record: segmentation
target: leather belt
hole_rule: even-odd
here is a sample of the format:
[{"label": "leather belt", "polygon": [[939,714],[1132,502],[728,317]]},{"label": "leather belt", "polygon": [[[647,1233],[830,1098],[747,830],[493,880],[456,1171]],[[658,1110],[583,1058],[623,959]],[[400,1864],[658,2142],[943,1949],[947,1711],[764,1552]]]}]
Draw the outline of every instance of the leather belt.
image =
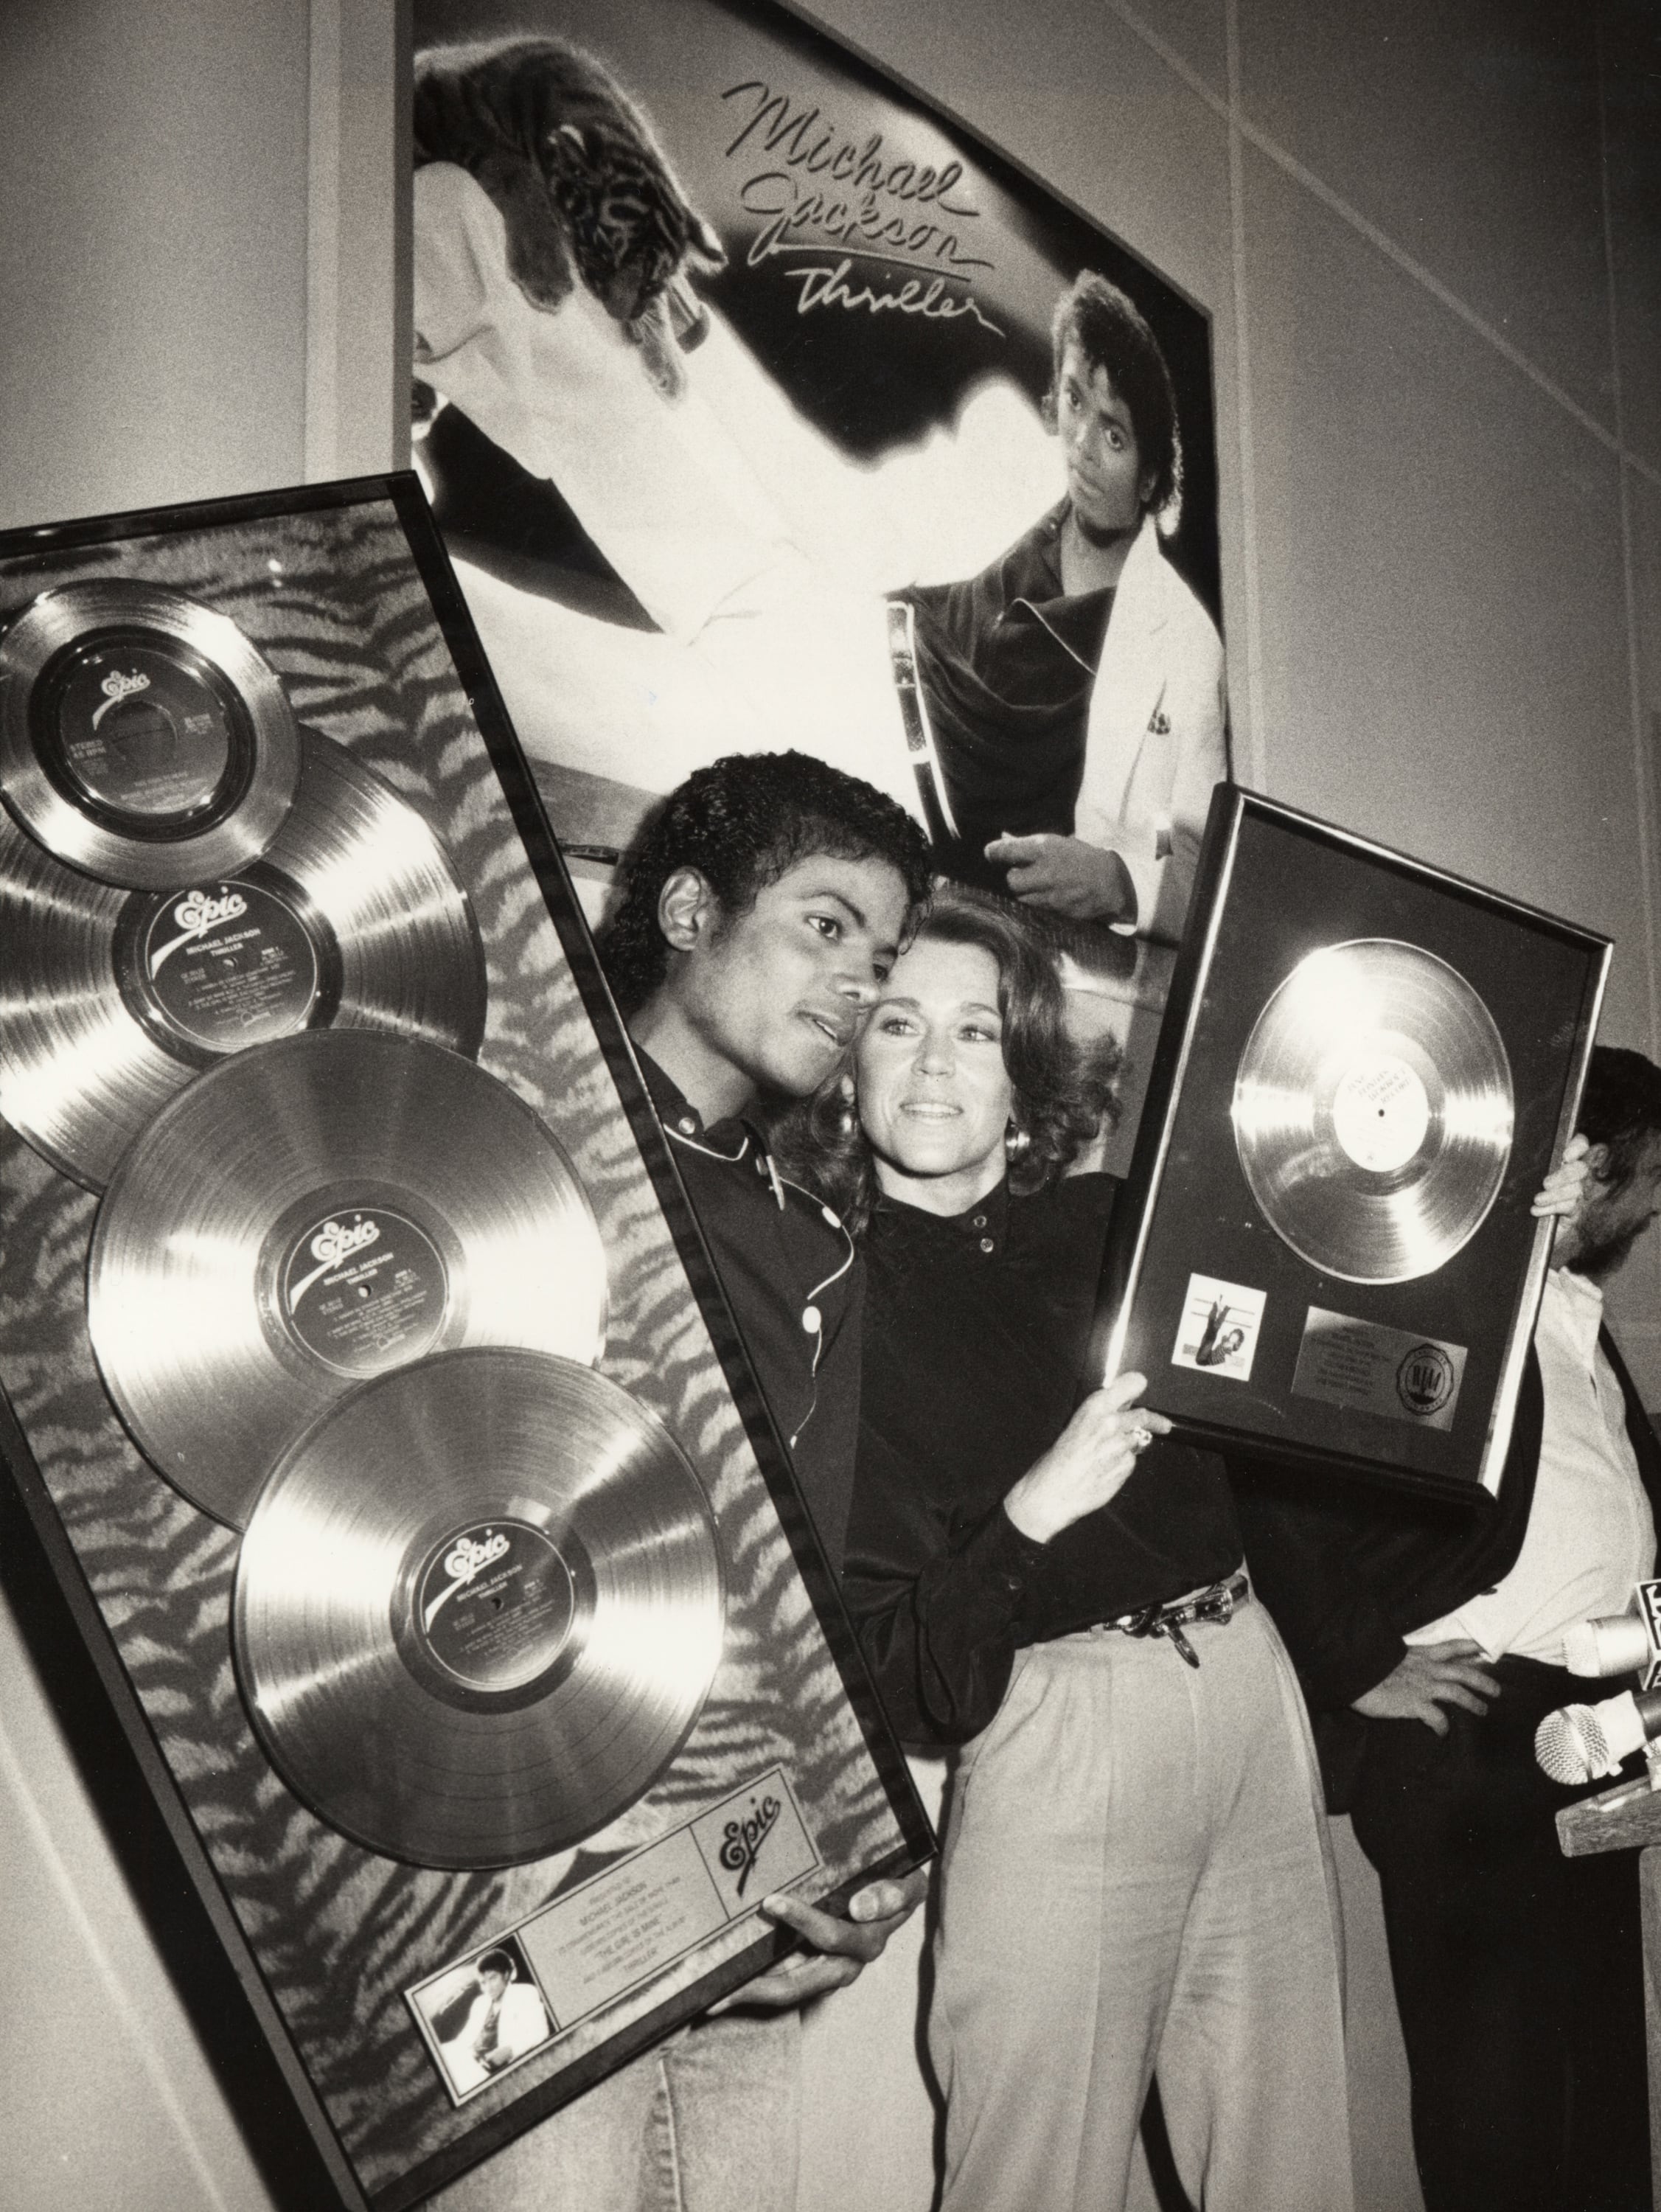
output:
[{"label": "leather belt", "polygon": [[1204,1620],[1227,1626],[1238,1607],[1250,1598],[1248,1576],[1243,1570],[1202,1591],[1119,1617],[1101,1624],[1103,1627],[1137,1638],[1163,1637],[1167,1638],[1187,1664],[1197,1669],[1200,1659],[1182,1632],[1185,1626]]}]

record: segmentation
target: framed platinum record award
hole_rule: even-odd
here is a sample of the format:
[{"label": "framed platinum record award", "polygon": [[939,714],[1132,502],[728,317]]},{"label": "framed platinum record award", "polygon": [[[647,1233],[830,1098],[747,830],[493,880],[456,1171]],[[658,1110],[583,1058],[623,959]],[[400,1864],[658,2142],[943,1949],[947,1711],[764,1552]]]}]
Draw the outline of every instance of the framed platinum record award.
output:
[{"label": "framed platinum record award", "polygon": [[0,537],[0,1449],[130,1747],[342,2204],[393,2212],[421,2202],[788,1948],[758,1905],[780,1889],[834,1910],[858,1882],[926,1858],[933,1838],[880,1712],[620,1024],[561,856],[415,477],[405,475]]},{"label": "framed platinum record award", "polygon": [[1381,1477],[1446,1496],[1496,1491],[1549,1253],[1552,1224],[1534,1220],[1530,1204],[1573,1127],[1610,954],[1605,939],[1253,794],[1220,786],[1212,803],[1196,891],[1131,1166],[1105,1259],[1101,1328],[1105,1374],[1145,1373],[1148,1401],[1196,1438]]}]

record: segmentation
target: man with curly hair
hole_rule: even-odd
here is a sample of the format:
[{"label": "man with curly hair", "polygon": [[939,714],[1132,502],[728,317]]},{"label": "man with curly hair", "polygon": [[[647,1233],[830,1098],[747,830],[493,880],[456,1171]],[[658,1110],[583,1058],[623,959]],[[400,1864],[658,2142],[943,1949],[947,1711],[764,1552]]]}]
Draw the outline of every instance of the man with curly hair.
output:
[{"label": "man with curly hair", "polygon": [[827,1555],[840,1565],[857,1425],[859,1309],[864,1274],[846,1235],[806,1193],[779,1175],[751,1109],[818,1091],[850,1053],[931,876],[921,832],[890,799],[820,761],[793,752],[729,757],[694,774],[658,811],[635,848],[602,948],[607,972],[637,1048],[649,1089]]},{"label": "man with curly hair", "polygon": [[[832,1077],[853,1046],[931,881],[922,832],[891,799],[817,760],[791,752],[727,757],[696,772],[661,805],[634,849],[602,952],[657,1109],[767,1402],[829,1559],[840,1570],[857,1440],[864,1269],[838,1218],[776,1168],[754,1112],[766,1102],[805,1097]],[[746,1986],[740,1999],[615,2074],[495,2160],[441,2198],[445,2212],[578,2205],[601,2212],[794,2212],[800,2098],[799,2008],[809,1997],[850,1984],[922,1899],[918,1875],[856,1891],[844,1920],[785,1895],[763,1900],[763,1911],[796,1933],[805,1948]]]}]

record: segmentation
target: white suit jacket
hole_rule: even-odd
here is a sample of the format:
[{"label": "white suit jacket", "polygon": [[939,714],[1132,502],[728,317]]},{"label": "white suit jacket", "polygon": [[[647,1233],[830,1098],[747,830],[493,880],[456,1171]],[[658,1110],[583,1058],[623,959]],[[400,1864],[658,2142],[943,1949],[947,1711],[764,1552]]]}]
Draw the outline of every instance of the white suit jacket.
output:
[{"label": "white suit jacket", "polygon": [[1119,578],[1091,701],[1082,780],[1075,816],[1075,834],[1088,842],[1114,847],[1123,855],[1137,893],[1137,920],[1124,929],[1172,944],[1180,936],[1212,790],[1227,775],[1223,649],[1216,629],[1190,587],[1162,555],[1154,518],[1146,516]]},{"label": "white suit jacket", "polygon": [[[517,2059],[545,2041],[552,2032],[540,1992],[529,1983],[516,1980],[506,1986],[498,2021],[498,2051],[507,2059]],[[482,1990],[473,1998],[466,2023],[459,2033],[442,2046],[458,2093],[464,2094],[492,2076],[479,2061],[474,2046],[488,2012],[488,2000]]]}]

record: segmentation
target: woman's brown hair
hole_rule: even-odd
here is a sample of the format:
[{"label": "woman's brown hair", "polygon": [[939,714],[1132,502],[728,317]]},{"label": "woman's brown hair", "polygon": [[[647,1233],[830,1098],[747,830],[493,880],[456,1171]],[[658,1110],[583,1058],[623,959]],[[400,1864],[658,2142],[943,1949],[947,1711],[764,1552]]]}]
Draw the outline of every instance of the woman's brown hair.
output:
[{"label": "woman's brown hair", "polygon": [[[1013,1091],[1012,1125],[1024,1139],[1011,1149],[1009,1186],[1016,1195],[1029,1194],[1057,1179],[1118,1110],[1112,1082],[1119,1062],[1117,1048],[1096,1049],[1089,1064],[1068,1032],[1064,995],[1052,950],[1019,908],[972,890],[955,886],[937,893],[917,927],[911,946],[931,939],[983,948],[997,965],[1003,1057]],[[875,1202],[876,1186],[870,1148],[859,1129],[846,1076],[779,1115],[768,1138],[782,1167],[820,1194],[856,1232],[864,1226]]]}]

